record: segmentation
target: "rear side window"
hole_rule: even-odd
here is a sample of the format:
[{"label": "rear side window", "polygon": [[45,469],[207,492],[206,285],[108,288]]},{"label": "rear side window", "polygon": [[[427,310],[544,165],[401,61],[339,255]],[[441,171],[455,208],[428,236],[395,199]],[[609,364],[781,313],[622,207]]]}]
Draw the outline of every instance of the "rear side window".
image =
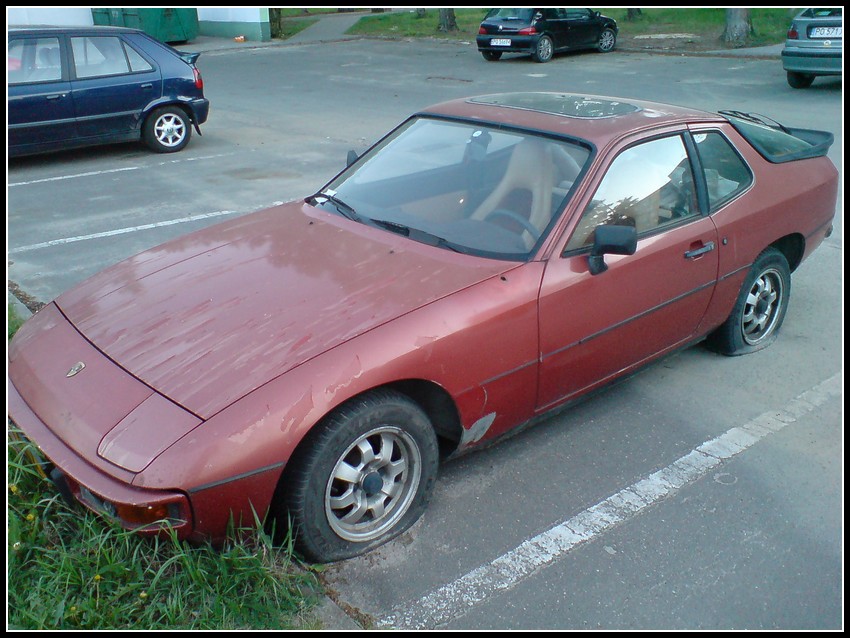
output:
[{"label": "rear side window", "polygon": [[134,72],[151,70],[153,68],[143,57],[130,47],[126,47],[120,37],[86,36],[71,38],[74,63],[77,78],[86,78],[125,74]]},{"label": "rear side window", "polygon": [[709,210],[713,212],[742,192],[752,183],[752,175],[748,167],[729,142],[721,133],[712,131],[695,133],[693,138],[697,148],[707,187],[709,200]]},{"label": "rear side window", "polygon": [[59,39],[54,37],[28,38],[10,40],[8,44],[8,81],[10,85],[37,82],[59,81],[62,77],[62,66]]}]

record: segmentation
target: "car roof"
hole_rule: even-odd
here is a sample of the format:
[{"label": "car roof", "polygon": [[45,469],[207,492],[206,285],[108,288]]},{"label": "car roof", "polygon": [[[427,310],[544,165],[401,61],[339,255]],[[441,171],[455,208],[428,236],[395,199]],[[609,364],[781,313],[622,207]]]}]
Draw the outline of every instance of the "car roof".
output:
[{"label": "car roof", "polygon": [[528,92],[477,96],[444,102],[426,109],[421,113],[473,120],[549,133],[557,135],[584,139],[598,146],[602,146],[631,132],[676,124],[703,122],[726,122],[722,116],[704,111],[654,102],[603,96],[568,93],[544,92]]},{"label": "car roof", "polygon": [[94,32],[101,33],[141,33],[139,29],[125,27],[105,25],[10,25],[6,31],[11,35],[45,33],[90,33]]}]

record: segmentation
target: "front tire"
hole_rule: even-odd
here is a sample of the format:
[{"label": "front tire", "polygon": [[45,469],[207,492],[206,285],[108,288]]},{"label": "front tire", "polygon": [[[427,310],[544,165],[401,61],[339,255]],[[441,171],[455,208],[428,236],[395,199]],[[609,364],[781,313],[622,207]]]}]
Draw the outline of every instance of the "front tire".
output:
[{"label": "front tire", "polygon": [[790,270],[786,257],[775,248],[767,248],[755,261],[742,287],[735,305],[729,317],[717,330],[708,337],[707,344],[710,348],[722,354],[732,356],[750,353],[763,349],[774,341],[786,315],[790,293]]},{"label": "front tire", "polygon": [[548,62],[552,59],[554,52],[554,45],[552,39],[546,35],[542,35],[538,40],[532,55],[535,62],[542,63]]},{"label": "front tire", "polygon": [[616,34],[611,28],[605,28],[600,35],[597,44],[597,51],[605,53],[612,51],[616,45]]},{"label": "front tire", "polygon": [[308,559],[318,562],[330,562],[354,557],[381,545],[408,529],[424,513],[435,483],[439,456],[436,436],[428,417],[418,405],[406,396],[391,390],[377,390],[353,400],[334,412],[310,434],[305,442],[307,447],[291,461],[283,480],[282,505],[294,526],[296,548]]},{"label": "front tire", "polygon": [[164,153],[180,152],[188,143],[192,135],[191,120],[181,108],[172,106],[157,109],[149,115],[144,124],[142,136],[144,143],[155,152]]}]

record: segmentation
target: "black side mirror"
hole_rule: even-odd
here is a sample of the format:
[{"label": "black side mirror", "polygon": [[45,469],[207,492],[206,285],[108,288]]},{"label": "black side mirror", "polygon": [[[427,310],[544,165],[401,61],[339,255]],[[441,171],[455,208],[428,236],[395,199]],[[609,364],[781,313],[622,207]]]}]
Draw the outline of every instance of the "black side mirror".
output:
[{"label": "black side mirror", "polygon": [[353,150],[349,150],[347,154],[347,160],[346,167],[350,166],[359,159],[358,154]]},{"label": "black side mirror", "polygon": [[595,228],[594,235],[594,243],[588,261],[590,273],[596,275],[606,271],[608,267],[604,260],[604,254],[632,255],[636,252],[637,232],[633,226],[617,225],[600,225]]}]

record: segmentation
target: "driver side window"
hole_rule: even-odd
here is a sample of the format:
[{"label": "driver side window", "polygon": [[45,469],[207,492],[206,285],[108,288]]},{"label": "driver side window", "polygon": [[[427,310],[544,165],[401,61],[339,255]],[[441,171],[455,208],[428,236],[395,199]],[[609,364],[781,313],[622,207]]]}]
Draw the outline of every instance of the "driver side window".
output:
[{"label": "driver side window", "polygon": [[692,171],[683,139],[679,134],[646,142],[624,150],[612,163],[583,215],[566,247],[566,251],[580,249],[592,244],[595,227],[602,225],[634,225],[640,237],[670,225],[677,224],[682,220],[699,215]]}]

